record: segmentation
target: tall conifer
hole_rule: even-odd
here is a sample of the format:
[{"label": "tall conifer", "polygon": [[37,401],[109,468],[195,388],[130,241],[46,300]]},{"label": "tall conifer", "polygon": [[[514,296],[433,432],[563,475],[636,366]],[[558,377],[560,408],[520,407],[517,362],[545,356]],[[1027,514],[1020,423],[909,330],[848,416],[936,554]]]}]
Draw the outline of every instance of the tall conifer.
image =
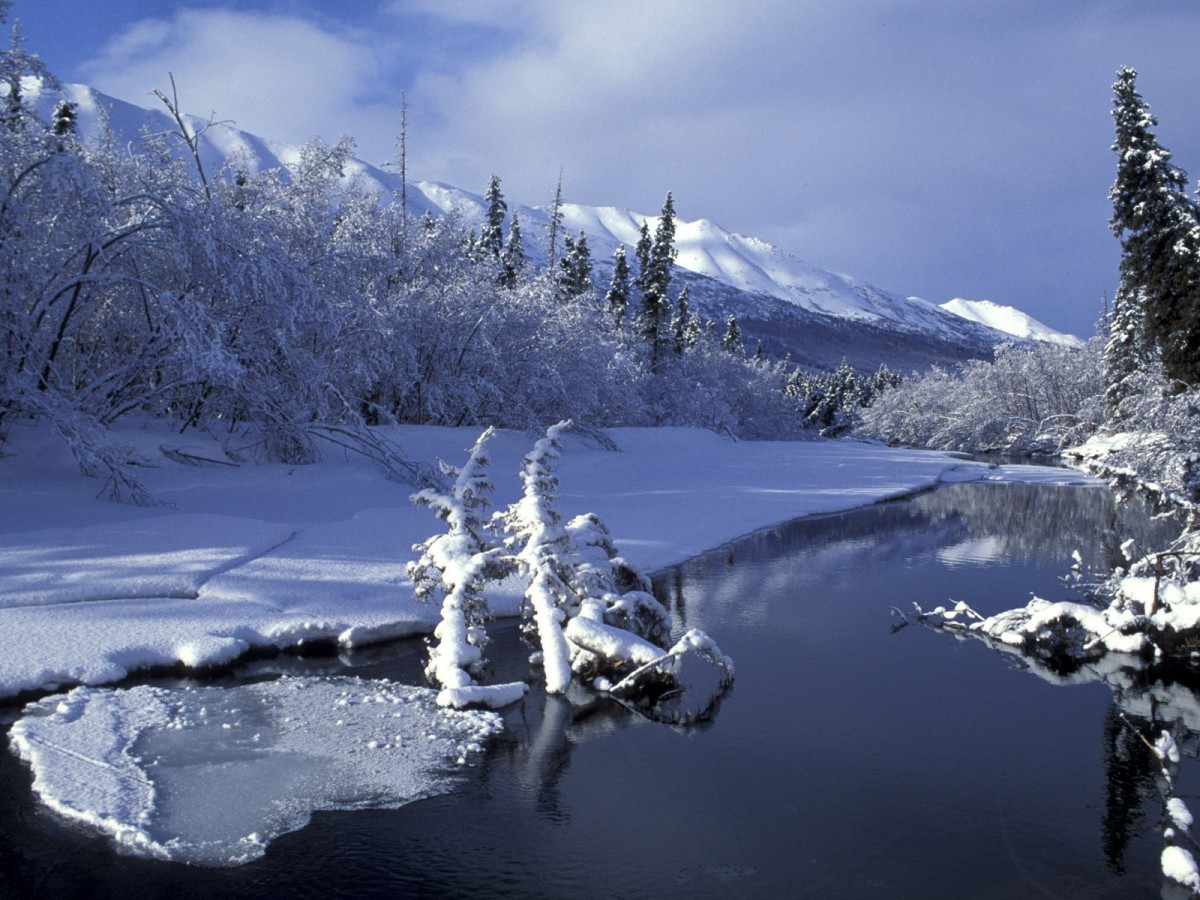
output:
[{"label": "tall conifer", "polygon": [[[1117,175],[1109,196],[1113,203],[1112,230],[1122,243],[1119,292],[1114,307],[1123,302],[1126,308],[1119,313],[1126,318],[1137,315],[1134,306],[1140,306],[1146,343],[1157,348],[1167,378],[1187,384],[1200,383],[1200,227],[1196,203],[1186,195],[1186,174],[1171,163],[1171,154],[1160,145],[1154,130],[1158,123],[1136,88],[1136,71],[1123,66],[1114,85],[1115,140],[1112,146],[1118,157]],[[1114,326],[1118,324],[1118,311],[1114,308]]]}]

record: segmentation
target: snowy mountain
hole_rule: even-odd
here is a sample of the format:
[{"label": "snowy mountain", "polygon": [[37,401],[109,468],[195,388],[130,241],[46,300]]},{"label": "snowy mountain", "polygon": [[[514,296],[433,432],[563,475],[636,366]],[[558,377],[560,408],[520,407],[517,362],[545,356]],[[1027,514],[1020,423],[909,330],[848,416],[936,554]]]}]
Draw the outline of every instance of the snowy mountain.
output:
[{"label": "snowy mountain", "polygon": [[[707,219],[677,220],[677,281],[688,285],[693,308],[721,328],[730,312],[737,316],[749,349],[761,340],[765,351],[778,356],[788,352],[797,363],[814,368],[833,368],[844,358],[861,370],[875,369],[882,361],[903,371],[988,356],[996,344],[1014,339],[1071,341],[1015,309],[954,301],[941,307],[917,298],[903,297],[854,278],[817,268],[760,239],[730,232]],[[164,108],[145,108],[111,98],[83,85],[64,85],[60,94],[77,105],[79,133],[87,140],[99,139],[106,125],[117,142],[135,149],[144,132],[174,132],[177,128]],[[229,166],[250,174],[272,169],[289,170],[299,158],[300,148],[268,141],[232,126],[188,116],[189,123],[200,132],[201,163],[210,174]],[[567,204],[562,208],[565,234],[586,233],[596,267],[595,279],[602,287],[608,277],[613,250],[623,244],[632,249],[644,220],[654,230],[658,217],[621,209]],[[486,208],[482,196],[439,182],[410,182],[407,194],[408,210],[416,215],[456,213],[468,225],[478,225]],[[388,200],[398,198],[401,186],[399,175],[355,159],[346,167],[346,178]],[[521,218],[529,257],[535,263],[545,264],[544,228],[549,219],[546,209],[509,203]],[[48,116],[60,93],[47,89],[38,99],[42,114]]]},{"label": "snowy mountain", "polygon": [[955,298],[941,305],[941,308],[971,321],[977,322],[1020,339],[1040,341],[1075,347],[1082,346],[1084,342],[1076,336],[1059,332],[1042,323],[1020,310],[985,300],[970,300]]}]

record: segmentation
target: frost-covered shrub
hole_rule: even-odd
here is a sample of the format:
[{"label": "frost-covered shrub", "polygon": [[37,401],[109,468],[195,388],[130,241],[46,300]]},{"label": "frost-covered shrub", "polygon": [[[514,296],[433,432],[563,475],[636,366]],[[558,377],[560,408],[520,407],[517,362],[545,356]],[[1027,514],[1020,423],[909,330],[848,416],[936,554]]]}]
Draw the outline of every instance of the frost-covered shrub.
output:
[{"label": "frost-covered shrub", "polygon": [[996,348],[994,361],[968,361],[957,374],[937,367],[880,394],[862,413],[857,433],[895,444],[964,451],[998,451],[1052,453],[1083,442],[1099,427],[1103,410],[1103,373],[1097,341],[1077,349],[1047,343],[1031,346],[1002,345]]},{"label": "frost-covered shrub", "polygon": [[1127,394],[1121,404],[1120,417],[1094,439],[1074,454],[1080,463],[1101,475],[1120,478],[1157,494],[1167,500],[1187,505],[1200,503],[1200,387],[1190,387],[1178,392],[1162,378],[1160,368],[1152,363],[1144,370],[1126,379]]}]

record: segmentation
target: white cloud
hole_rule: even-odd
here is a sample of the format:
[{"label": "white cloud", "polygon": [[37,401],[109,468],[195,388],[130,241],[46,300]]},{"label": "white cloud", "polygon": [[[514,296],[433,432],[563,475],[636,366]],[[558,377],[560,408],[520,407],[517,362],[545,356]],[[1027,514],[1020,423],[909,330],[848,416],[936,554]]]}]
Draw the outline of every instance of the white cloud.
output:
[{"label": "white cloud", "polygon": [[[85,66],[89,81],[101,91],[145,105],[153,89],[169,89],[169,73],[174,76],[185,111],[204,117],[213,112],[219,120],[234,120],[238,126],[268,138],[290,142],[304,142],[319,135],[329,141],[374,123],[370,106],[354,103],[378,78],[382,65],[370,41],[362,34],[332,32],[298,18],[224,10],[206,11],[187,9],[168,18],[140,21],[125,30]],[[399,106],[399,90],[391,110]]]}]

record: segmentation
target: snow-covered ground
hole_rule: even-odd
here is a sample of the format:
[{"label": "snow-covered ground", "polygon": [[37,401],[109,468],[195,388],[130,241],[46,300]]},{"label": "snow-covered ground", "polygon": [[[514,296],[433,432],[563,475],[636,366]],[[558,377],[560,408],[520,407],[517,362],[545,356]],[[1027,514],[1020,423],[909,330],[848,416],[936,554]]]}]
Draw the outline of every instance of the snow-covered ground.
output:
[{"label": "snow-covered ground", "polygon": [[[102,688],[139,668],[181,662],[193,667],[230,661],[254,645],[288,646],[316,638],[352,644],[433,630],[439,610],[415,603],[405,569],[414,544],[440,529],[437,519],[408,501],[412,488],[386,480],[370,463],[336,454],[313,466],[184,464],[180,449],[194,458],[225,459],[217,443],[202,435],[177,436],[152,425],[119,434],[148,464],[138,472],[164,505],[144,509],[95,498],[101,484],[81,477],[61,443],[43,428],[14,427],[0,466],[0,696],[77,684],[84,686],[28,704],[11,731],[11,744],[33,769],[34,789],[47,807],[108,835],[130,853],[212,866],[236,865],[262,855],[272,838],[304,825],[315,809],[393,806],[446,790],[501,721],[492,713],[439,710],[431,689],[347,678],[294,678],[237,686]],[[559,472],[563,515],[594,512],[607,522],[623,555],[649,572],[761,527],[806,515],[845,510],[946,482],[985,479],[1077,483],[1084,477],[1062,469],[989,466],[946,454],[888,449],[854,442],[738,443],[701,430],[627,429],[610,431],[619,453],[568,435]],[[461,464],[478,433],[472,429],[400,428],[393,433],[411,459]],[[517,499],[519,464],[535,436],[502,431],[489,444],[500,505]],[[490,597],[494,611],[516,613],[521,588],[515,585]]]},{"label": "snow-covered ground", "polygon": [[[253,646],[286,646],[320,638],[352,644],[431,631],[439,611],[413,602],[405,567],[414,544],[440,529],[431,513],[409,504],[410,486],[386,480],[370,463],[331,452],[317,465],[188,465],[165,458],[161,448],[182,448],[198,456],[224,459],[216,443],[203,435],[174,435],[151,426],[127,429],[118,435],[151,463],[137,472],[165,504],[145,509],[96,498],[103,485],[81,476],[59,440],[47,431],[17,425],[0,460],[0,696],[64,685],[110,683],[139,668],[182,662],[194,666],[227,662]],[[622,554],[646,572],[665,567],[754,530],[797,517],[848,509],[931,486],[941,480],[1000,478],[1079,479],[1066,470],[992,468],[939,453],[898,450],[851,442],[734,442],[708,432],[688,429],[620,429],[609,432],[622,449],[613,453],[569,435],[560,467],[562,513],[595,512],[607,523]],[[402,427],[394,432],[409,458],[461,464],[478,433],[473,429]],[[533,436],[507,431],[490,444],[499,505],[517,498],[521,457],[532,447]],[[491,597],[495,612],[516,613],[519,588]]]}]

